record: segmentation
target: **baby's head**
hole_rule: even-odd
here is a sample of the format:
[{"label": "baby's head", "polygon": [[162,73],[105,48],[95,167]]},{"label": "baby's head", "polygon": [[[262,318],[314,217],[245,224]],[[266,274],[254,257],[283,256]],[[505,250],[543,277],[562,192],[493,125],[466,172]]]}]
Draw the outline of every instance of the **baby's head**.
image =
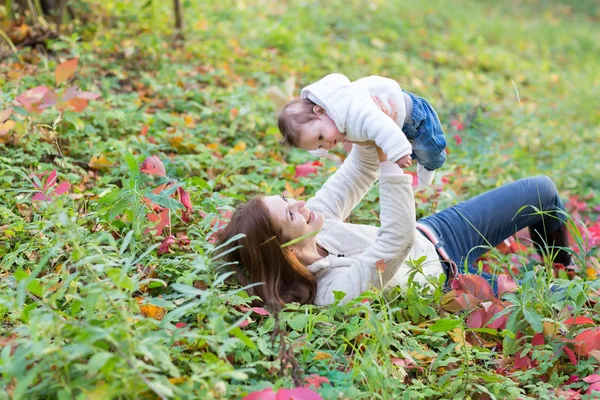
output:
[{"label": "baby's head", "polygon": [[344,136],[337,128],[335,123],[327,114],[324,108],[317,105],[308,99],[298,99],[292,101],[286,105],[279,115],[278,122],[279,129],[283,137],[282,143],[291,146],[307,150],[324,149],[329,150],[333,148],[344,140]]}]

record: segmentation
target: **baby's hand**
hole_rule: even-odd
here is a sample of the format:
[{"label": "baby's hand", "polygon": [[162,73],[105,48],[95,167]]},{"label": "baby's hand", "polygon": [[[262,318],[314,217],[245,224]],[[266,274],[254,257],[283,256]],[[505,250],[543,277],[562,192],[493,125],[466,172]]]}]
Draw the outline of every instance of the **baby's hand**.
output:
[{"label": "baby's hand", "polygon": [[410,167],[412,164],[412,159],[410,155],[407,155],[402,157],[398,160],[396,162],[397,165],[404,169]]}]

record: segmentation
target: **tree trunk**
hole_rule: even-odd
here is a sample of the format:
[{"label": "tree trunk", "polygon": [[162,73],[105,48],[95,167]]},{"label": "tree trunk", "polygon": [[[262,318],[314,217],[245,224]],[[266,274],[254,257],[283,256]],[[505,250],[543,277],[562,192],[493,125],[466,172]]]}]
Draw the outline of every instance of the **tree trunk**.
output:
[{"label": "tree trunk", "polygon": [[182,9],[180,0],[173,0],[174,8],[175,19],[176,37],[177,39],[182,40],[184,39],[183,30],[183,22]]}]

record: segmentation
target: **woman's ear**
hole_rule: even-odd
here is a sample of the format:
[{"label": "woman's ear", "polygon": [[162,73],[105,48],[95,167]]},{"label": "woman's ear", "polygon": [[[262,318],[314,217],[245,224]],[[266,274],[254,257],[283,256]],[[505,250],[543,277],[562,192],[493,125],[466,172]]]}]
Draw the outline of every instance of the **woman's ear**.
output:
[{"label": "woman's ear", "polygon": [[313,107],[313,113],[317,115],[324,115],[325,113],[325,109],[323,107],[316,105],[314,106]]}]

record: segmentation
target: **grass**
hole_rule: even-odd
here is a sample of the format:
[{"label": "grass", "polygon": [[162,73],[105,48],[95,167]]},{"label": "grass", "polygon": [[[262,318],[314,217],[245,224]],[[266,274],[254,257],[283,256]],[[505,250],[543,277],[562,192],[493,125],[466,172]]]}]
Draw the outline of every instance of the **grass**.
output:
[{"label": "grass", "polygon": [[[304,385],[316,376],[327,378],[316,390],[324,399],[469,398],[556,398],[590,386],[582,380],[598,370],[598,358],[568,341],[583,335],[593,335],[599,307],[589,301],[598,291],[598,246],[589,245],[576,227],[598,229],[600,164],[595,162],[600,123],[600,45],[597,40],[600,10],[594,1],[429,1],[425,3],[370,1],[253,1],[184,2],[186,40],[182,48],[174,45],[171,2],[115,1],[78,3],[66,35],[49,43],[47,51],[24,49],[0,61],[0,111],[15,105],[14,98],[37,85],[55,86],[54,71],[61,62],[78,56],[80,65],[69,83],[102,96],[80,112],[49,109],[38,115],[17,107],[10,118],[17,123],[7,136],[0,136],[0,384],[2,398],[239,398],[256,390]],[[513,315],[504,329],[472,328],[471,312],[447,313],[440,305],[443,294],[412,287],[405,293],[368,293],[346,306],[319,307],[291,305],[279,315],[250,309],[247,292],[226,284],[223,263],[210,238],[216,219],[225,218],[234,205],[254,194],[296,191],[302,199],[312,196],[338,164],[330,159],[314,175],[295,177],[295,167],[310,160],[304,152],[281,148],[275,121],[276,106],[267,95],[271,86],[283,88],[285,79],[296,78],[296,90],[334,70],[354,79],[374,73],[396,79],[403,88],[427,98],[440,115],[449,143],[449,160],[436,176],[435,188],[416,195],[418,216],[427,215],[506,182],[537,173],[552,176],[573,218],[573,248],[578,247],[579,275],[571,280],[562,272],[555,283],[565,291],[549,292],[551,265],[540,267],[530,249],[491,256],[484,261],[492,267],[537,271],[522,275],[525,289],[512,296]],[[41,185],[31,176],[56,169],[59,182],[70,182],[70,192],[47,201],[31,201]],[[150,191],[169,180],[189,192],[194,209],[186,223],[181,201]],[[352,222],[377,224],[378,194],[374,188],[351,217]],[[143,204],[144,195],[166,208],[172,223],[157,238],[145,232],[159,211]],[[167,178],[140,173],[138,166],[152,154],[164,161]],[[160,246],[170,234],[175,242],[164,255]],[[581,316],[593,322],[568,325],[568,318]],[[574,363],[564,346],[574,353]]]}]

